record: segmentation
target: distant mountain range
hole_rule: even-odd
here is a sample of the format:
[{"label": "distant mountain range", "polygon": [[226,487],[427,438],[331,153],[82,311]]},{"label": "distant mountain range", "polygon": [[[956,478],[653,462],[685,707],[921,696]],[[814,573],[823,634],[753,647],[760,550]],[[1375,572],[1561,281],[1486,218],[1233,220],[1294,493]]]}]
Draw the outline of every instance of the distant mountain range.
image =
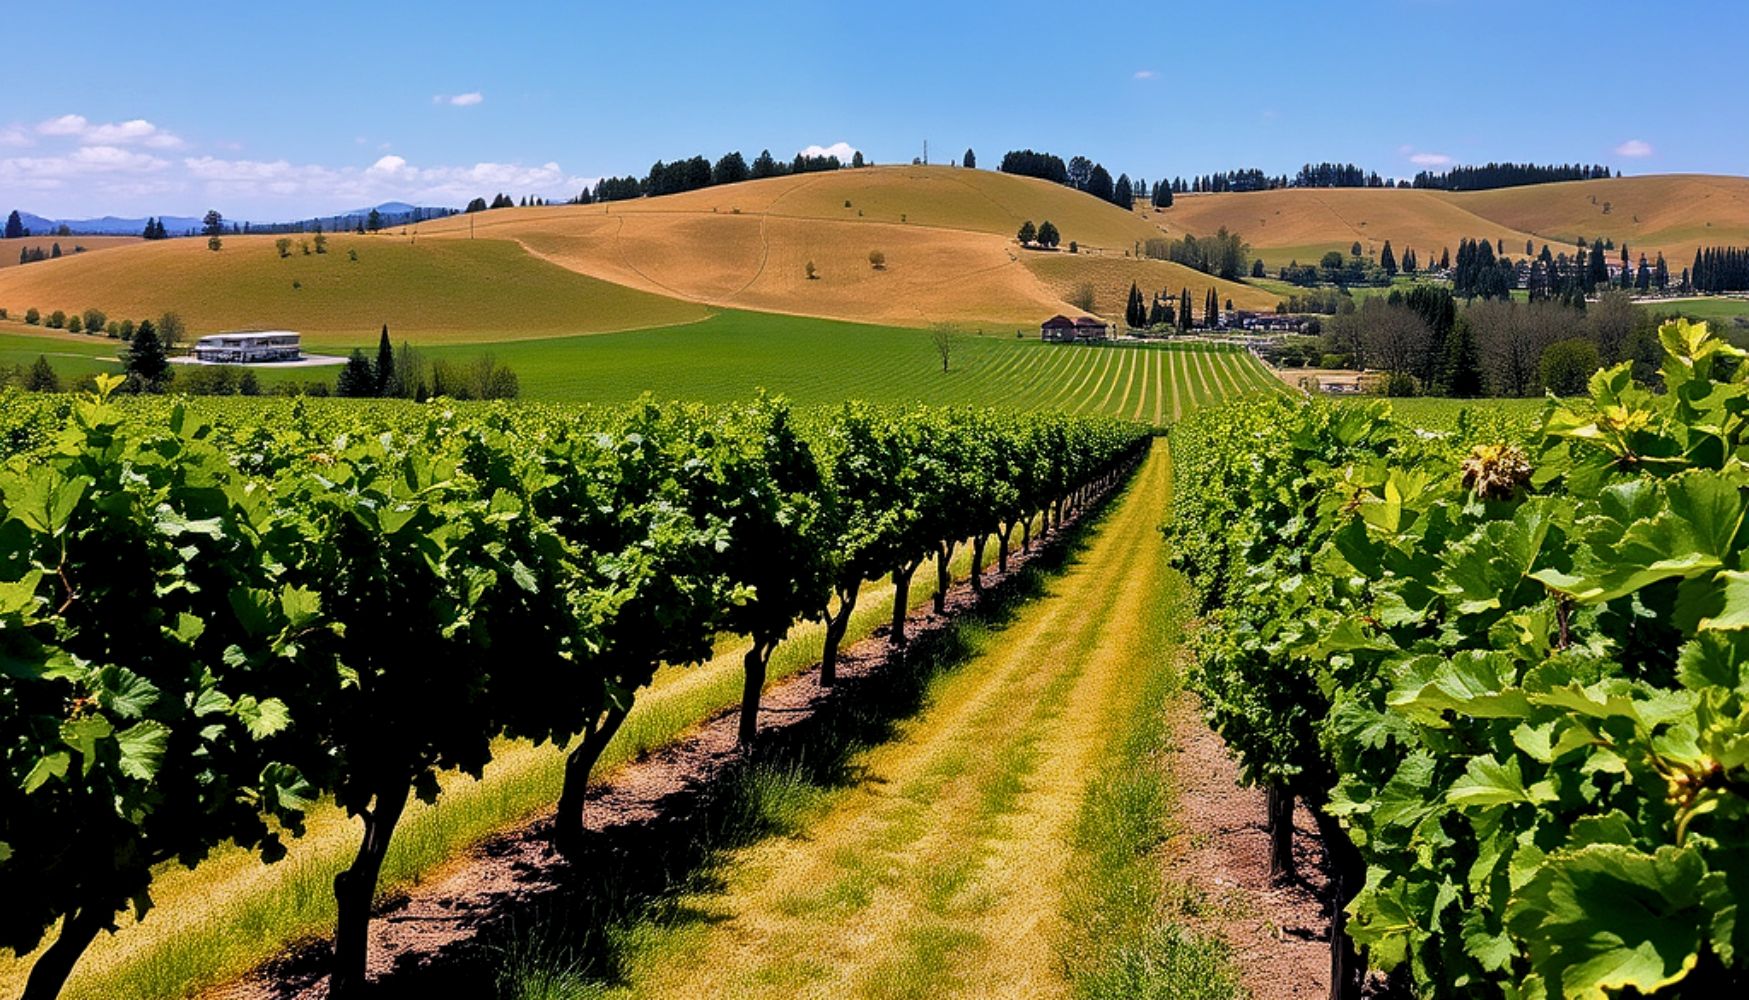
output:
[{"label": "distant mountain range", "polygon": [[[52,235],[64,224],[73,235],[138,235],[143,232],[148,217],[128,218],[110,216],[82,219],[51,219],[20,209],[21,224],[34,235]],[[334,229],[368,217],[372,207],[365,207],[331,215],[291,221],[267,222],[226,218],[227,226],[249,226],[252,230],[273,231],[297,231],[313,227],[319,221],[325,229]],[[458,210],[446,207],[418,206],[393,200],[374,206],[386,225],[452,214]],[[203,223],[201,217],[167,216],[158,217],[172,236],[198,231]]]}]

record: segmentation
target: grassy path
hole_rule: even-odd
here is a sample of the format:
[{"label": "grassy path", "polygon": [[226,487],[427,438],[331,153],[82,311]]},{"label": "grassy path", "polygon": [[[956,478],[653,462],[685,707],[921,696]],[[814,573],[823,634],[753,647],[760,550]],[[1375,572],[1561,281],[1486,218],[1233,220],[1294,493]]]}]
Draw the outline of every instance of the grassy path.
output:
[{"label": "grassy path", "polygon": [[639,932],[616,995],[643,997],[1051,997],[1068,995],[1059,948],[1071,841],[1089,777],[1111,753],[1112,736],[1136,706],[1139,658],[1160,656],[1159,614],[1170,585],[1155,528],[1169,491],[1169,462],[1159,446],[1086,546],[1015,620],[981,638],[977,656],[932,683],[926,709],[901,728],[898,738],[866,751],[855,764],[863,780],[831,796],[801,836],[769,840],[739,852],[723,871],[719,891],[696,893],[680,903],[695,919]]}]

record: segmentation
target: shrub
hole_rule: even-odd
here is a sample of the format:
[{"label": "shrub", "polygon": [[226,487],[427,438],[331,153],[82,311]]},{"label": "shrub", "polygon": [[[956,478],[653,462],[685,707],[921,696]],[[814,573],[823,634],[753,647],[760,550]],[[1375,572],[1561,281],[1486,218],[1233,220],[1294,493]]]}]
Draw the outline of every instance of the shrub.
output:
[{"label": "shrub", "polygon": [[83,313],[83,323],[86,330],[94,333],[103,331],[107,322],[107,316],[103,311],[93,308],[88,308]]},{"label": "shrub", "polygon": [[66,315],[64,311],[56,309],[48,317],[45,325],[49,328],[54,329],[63,329],[66,325]]},{"label": "shrub", "polygon": [[814,261],[810,260],[805,263],[804,269],[807,280],[816,280],[817,276],[817,271]]},{"label": "shrub", "polygon": [[275,240],[275,246],[279,257],[284,258],[289,257],[292,244],[292,239],[285,237],[281,237]]},{"label": "shrub", "polygon": [[25,314],[25,323],[28,325],[38,325],[40,318],[40,312],[34,307],[29,307]]},{"label": "shrub", "polygon": [[1572,338],[1551,344],[1541,356],[1539,369],[1543,385],[1549,391],[1559,396],[1575,396],[1584,392],[1591,375],[1602,367],[1599,352],[1591,341],[1579,338]]},{"label": "shrub", "polygon": [[873,269],[878,270],[884,270],[886,259],[883,252],[879,250],[871,250],[868,255],[868,259]]},{"label": "shrub", "polygon": [[84,330],[83,320],[79,314],[74,314],[67,319],[66,328],[70,333],[82,333]]}]

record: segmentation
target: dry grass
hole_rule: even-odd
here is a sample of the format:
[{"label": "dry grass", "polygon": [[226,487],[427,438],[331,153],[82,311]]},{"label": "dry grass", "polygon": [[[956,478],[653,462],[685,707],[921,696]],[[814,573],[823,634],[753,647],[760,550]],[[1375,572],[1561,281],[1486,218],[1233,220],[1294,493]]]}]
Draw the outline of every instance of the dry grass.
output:
[{"label": "dry grass", "polygon": [[24,248],[41,249],[45,255],[51,252],[52,246],[58,243],[64,255],[72,255],[76,247],[84,247],[87,253],[142,242],[141,238],[129,236],[73,236],[36,236],[8,239],[0,238],[0,268],[19,266],[20,251]]},{"label": "dry grass", "polygon": [[1388,239],[1399,259],[1405,249],[1414,248],[1423,265],[1437,260],[1441,247],[1455,248],[1460,238],[1504,239],[1509,253],[1521,255],[1528,233],[1463,209],[1438,192],[1390,189],[1284,189],[1272,191],[1180,196],[1169,209],[1151,216],[1166,227],[1170,236],[1213,233],[1222,226],[1241,235],[1271,268],[1286,264],[1291,256],[1303,263],[1315,263],[1324,251],[1337,250],[1346,255],[1354,242],[1360,242],[1365,253],[1376,255]]},{"label": "dry grass", "polygon": [[1293,189],[1263,192],[1180,196],[1170,209],[1150,215],[1173,235],[1210,233],[1223,226],[1242,235],[1272,268],[1293,259],[1312,264],[1326,250],[1347,251],[1356,239],[1372,255],[1389,239],[1399,260],[1404,249],[1413,247],[1425,265],[1464,237],[1504,240],[1508,256],[1522,257],[1526,238],[1555,250],[1570,250],[1577,238],[1606,237],[1629,245],[1633,256],[1663,252],[1674,271],[1691,262],[1697,245],[1749,245],[1749,178],[1701,175],[1656,175],[1547,184],[1460,193],[1388,189]]},{"label": "dry grass", "polygon": [[423,342],[476,342],[592,333],[694,321],[709,315],[703,307],[604,282],[534,258],[513,243],[493,240],[424,240],[385,233],[373,236],[332,235],[325,254],[303,254],[294,242],[290,257],[279,257],[272,236],[228,236],[216,254],[200,239],[155,240],[0,271],[0,305],[19,316],[28,308],[74,312],[95,306],[114,318],[147,318],[178,311],[194,335],[226,329],[282,327],[301,330],[314,345],[369,343],[383,322],[398,336],[414,336]]},{"label": "dry grass", "polygon": [[[161,241],[0,274],[0,303],[13,311],[100,308],[113,316],[144,317],[177,310],[197,333],[233,328],[288,327],[303,331],[312,343],[344,345],[366,341],[380,323],[420,341],[472,342],[558,336],[667,325],[698,319],[712,306],[916,328],[944,322],[964,327],[1030,325],[1067,307],[1058,270],[1092,269],[1105,277],[1108,265],[1076,262],[1037,269],[1013,239],[1022,220],[1052,221],[1067,242],[1117,260],[1158,231],[1149,219],[1056,184],[992,172],[933,167],[879,167],[775,178],[657,198],[600,205],[505,209],[425,222],[412,229],[368,237],[333,235],[328,255],[305,255],[295,244],[289,260],[277,257],[273,237],[226,237],[223,251],[211,254],[200,239]],[[1274,296],[1239,288],[1230,295],[1268,308]],[[879,271],[868,260],[876,249],[886,258]]]},{"label": "dry grass", "polygon": [[1444,196],[1456,206],[1538,235],[1538,245],[1546,239],[1553,249],[1569,249],[1579,236],[1588,240],[1601,236],[1628,243],[1634,260],[1643,249],[1650,260],[1663,251],[1674,273],[1691,263],[1698,245],[1749,245],[1749,178],[1700,175],[1659,175],[1541,185]]},{"label": "dry grass", "polygon": [[[422,224],[421,238],[463,237],[469,232],[514,240],[553,263],[629,287],[723,307],[912,326],[941,322],[969,325],[1029,324],[1064,308],[1061,288],[1039,279],[1012,237],[1023,220],[1052,220],[1067,241],[1120,254],[1157,232],[1145,218],[1051,183],[993,172],[931,167],[882,167],[770,179],[654,199],[598,205],[504,210]],[[867,261],[871,249],[884,253],[887,266],[877,272]],[[816,263],[816,279],[804,273],[808,261]]]}]

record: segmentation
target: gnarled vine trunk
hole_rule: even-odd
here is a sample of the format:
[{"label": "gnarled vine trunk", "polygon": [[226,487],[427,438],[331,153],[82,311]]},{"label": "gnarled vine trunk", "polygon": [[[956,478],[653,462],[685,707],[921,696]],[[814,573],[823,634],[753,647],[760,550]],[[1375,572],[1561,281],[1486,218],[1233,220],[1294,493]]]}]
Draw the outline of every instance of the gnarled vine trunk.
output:
[{"label": "gnarled vine trunk", "polygon": [[744,683],[737,735],[738,744],[744,749],[752,746],[757,734],[757,716],[764,685],[769,657],[775,644],[772,640],[755,636],[752,646],[744,657]]},{"label": "gnarled vine trunk", "polygon": [[1292,790],[1284,785],[1271,783],[1267,788],[1267,804],[1266,808],[1270,847],[1269,856],[1269,876],[1274,881],[1292,880],[1297,875],[1293,852],[1293,815],[1295,798]]},{"label": "gnarled vine trunk", "polygon": [[851,616],[854,611],[861,584],[860,580],[838,589],[839,605],[837,612],[827,616],[819,681],[821,686],[832,686],[836,679],[836,664],[841,643],[847,631]]},{"label": "gnarled vine trunk", "polygon": [[932,599],[932,603],[935,614],[940,615],[945,614],[945,608],[947,593],[951,585],[950,563],[953,552],[957,546],[957,541],[947,541],[937,544],[936,557],[937,587]]},{"label": "gnarled vine trunk", "polygon": [[583,813],[590,773],[604,750],[626,718],[627,711],[614,705],[602,715],[598,706],[590,712],[591,723],[582,740],[567,756],[561,793],[558,802],[554,826],[554,845],[562,854],[574,855],[580,845],[583,833]]},{"label": "gnarled vine trunk", "polygon": [[891,642],[898,647],[906,647],[907,639],[905,623],[908,612],[908,595],[911,578],[917,566],[913,563],[908,567],[895,567],[892,573],[892,581],[894,588],[893,613],[891,624]]},{"label": "gnarled vine trunk", "polygon": [[110,925],[115,910],[86,904],[70,912],[63,918],[61,931],[55,940],[33,964],[20,1000],[54,1000],[63,988],[77,962],[101,930]]},{"label": "gnarled vine trunk", "polygon": [[974,536],[972,543],[972,561],[969,582],[973,592],[981,595],[984,590],[982,578],[982,564],[988,536],[980,532]]},{"label": "gnarled vine trunk", "polygon": [[328,995],[344,1000],[360,995],[366,986],[369,923],[380,870],[395,828],[404,810],[411,785],[407,778],[387,779],[374,793],[371,807],[363,814],[364,831],[360,847],[351,866],[334,877],[334,890],[338,912]]}]

